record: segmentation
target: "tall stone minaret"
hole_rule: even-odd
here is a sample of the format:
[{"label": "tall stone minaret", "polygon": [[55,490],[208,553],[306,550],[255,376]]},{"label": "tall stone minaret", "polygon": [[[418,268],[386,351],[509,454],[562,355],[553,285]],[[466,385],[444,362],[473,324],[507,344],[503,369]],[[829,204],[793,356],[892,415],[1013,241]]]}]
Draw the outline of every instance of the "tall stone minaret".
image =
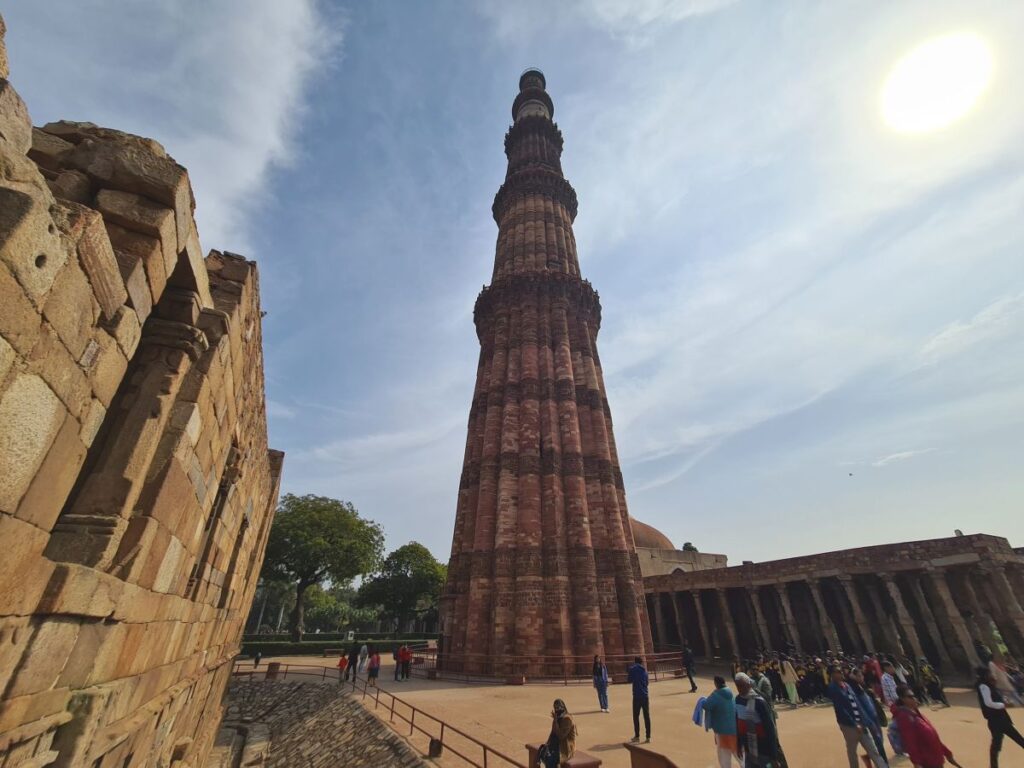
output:
[{"label": "tall stone minaret", "polygon": [[[514,121],[504,140],[509,169],[491,208],[499,228],[492,282],[477,298],[474,316],[481,349],[469,423],[448,579],[441,607],[442,656],[472,671],[512,674],[510,668],[492,665],[515,656],[584,657],[588,667],[592,654],[642,654],[653,650],[640,576],[596,342],[600,321],[600,299],[589,283],[581,278],[572,224],[577,213],[577,196],[561,171],[562,134],[552,119],[554,108],[542,72],[531,68],[522,75],[512,109]],[[539,659],[525,668],[538,671]]]}]

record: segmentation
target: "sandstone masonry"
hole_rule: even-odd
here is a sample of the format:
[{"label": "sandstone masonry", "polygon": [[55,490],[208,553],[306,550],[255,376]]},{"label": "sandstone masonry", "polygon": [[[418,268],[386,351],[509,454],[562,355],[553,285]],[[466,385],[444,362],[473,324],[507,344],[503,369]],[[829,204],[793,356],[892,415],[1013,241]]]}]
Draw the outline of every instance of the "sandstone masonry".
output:
[{"label": "sandstone masonry", "polygon": [[155,141],[83,123],[60,122],[33,129],[27,109],[9,81],[0,20],[0,547],[0,764],[5,768],[51,765],[95,768],[202,765],[216,732],[220,705],[255,586],[276,501],[283,455],[267,448],[258,279],[255,264],[237,255],[213,251],[203,257],[193,216],[194,203],[187,172]]}]

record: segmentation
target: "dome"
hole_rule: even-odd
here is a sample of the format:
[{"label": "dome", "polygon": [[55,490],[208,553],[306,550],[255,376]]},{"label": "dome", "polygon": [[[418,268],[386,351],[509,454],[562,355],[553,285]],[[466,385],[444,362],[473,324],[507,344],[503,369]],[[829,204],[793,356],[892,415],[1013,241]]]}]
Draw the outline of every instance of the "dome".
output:
[{"label": "dome", "polygon": [[655,528],[642,522],[630,517],[630,524],[635,544],[639,548],[644,548],[664,550],[675,550],[676,548],[667,536]]}]

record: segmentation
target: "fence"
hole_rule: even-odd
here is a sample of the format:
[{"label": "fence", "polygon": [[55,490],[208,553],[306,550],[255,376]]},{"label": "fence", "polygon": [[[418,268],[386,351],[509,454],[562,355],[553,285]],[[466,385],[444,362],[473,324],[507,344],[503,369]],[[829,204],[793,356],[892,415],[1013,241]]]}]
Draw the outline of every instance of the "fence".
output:
[{"label": "fence", "polygon": [[[591,684],[593,656],[544,656],[540,655],[496,657],[478,654],[439,655],[437,649],[422,648],[414,650],[413,675],[471,682],[517,681],[571,684]],[[676,651],[645,655],[644,659],[649,676],[652,681],[679,676],[682,672],[682,655]],[[613,682],[625,682],[628,667],[633,663],[634,655],[621,654],[603,657]]]},{"label": "fence", "polygon": [[[409,726],[409,738],[418,733],[430,740],[432,757],[435,744],[464,761],[475,768],[489,768],[493,765],[511,766],[515,768],[527,768],[525,764],[506,755],[460,729],[426,712],[383,689],[369,686],[366,681],[355,678],[349,681],[339,680],[340,673],[337,669],[321,666],[271,662],[262,670],[255,668],[240,669],[237,662],[233,671],[234,678],[279,680],[298,679],[314,682],[338,681],[343,688],[351,688],[353,695],[360,695],[365,708],[369,709],[368,699],[372,700],[373,710],[380,713],[381,719],[386,712],[389,724],[397,731],[396,718]],[[479,760],[473,755],[467,753],[479,751]]]}]

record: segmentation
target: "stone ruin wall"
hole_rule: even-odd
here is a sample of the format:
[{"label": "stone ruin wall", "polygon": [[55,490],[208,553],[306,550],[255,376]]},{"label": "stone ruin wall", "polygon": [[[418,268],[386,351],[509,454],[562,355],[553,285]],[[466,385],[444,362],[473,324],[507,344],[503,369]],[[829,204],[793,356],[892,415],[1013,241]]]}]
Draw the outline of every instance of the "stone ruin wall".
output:
[{"label": "stone ruin wall", "polygon": [[92,768],[202,765],[216,733],[224,693],[256,583],[276,502],[283,455],[267,447],[258,277],[255,264],[230,253],[201,253],[187,173],[154,141],[84,123],[54,123],[37,130],[9,80],[0,19],[0,548],[0,767],[85,766]]}]

